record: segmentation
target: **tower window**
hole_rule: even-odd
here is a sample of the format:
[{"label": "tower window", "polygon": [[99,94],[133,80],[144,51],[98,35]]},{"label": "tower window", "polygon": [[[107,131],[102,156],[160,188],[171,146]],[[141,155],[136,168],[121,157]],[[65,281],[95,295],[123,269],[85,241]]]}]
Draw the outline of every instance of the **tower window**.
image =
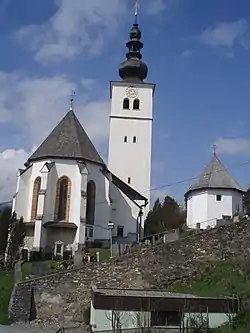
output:
[{"label": "tower window", "polygon": [[135,135],[133,138],[133,143],[136,143],[137,139]]},{"label": "tower window", "polygon": [[117,229],[117,236],[119,237],[123,237],[124,235],[124,227],[122,226],[118,226]]},{"label": "tower window", "polygon": [[129,99],[127,98],[126,97],[123,101],[123,109],[129,109]]},{"label": "tower window", "polygon": [[131,182],[131,177],[128,177],[128,184],[132,183]]},{"label": "tower window", "polygon": [[216,196],[216,201],[221,201],[222,200],[222,196],[218,194]]},{"label": "tower window", "polygon": [[127,142],[127,136],[124,137],[124,142]]},{"label": "tower window", "polygon": [[133,109],[135,110],[139,110],[140,108],[140,103],[139,99],[135,99],[133,102]]}]

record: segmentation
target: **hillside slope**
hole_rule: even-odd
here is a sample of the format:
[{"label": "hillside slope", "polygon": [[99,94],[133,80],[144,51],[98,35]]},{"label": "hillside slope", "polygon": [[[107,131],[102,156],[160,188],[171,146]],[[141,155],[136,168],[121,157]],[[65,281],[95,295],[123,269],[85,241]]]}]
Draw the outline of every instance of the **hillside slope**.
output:
[{"label": "hillside slope", "polygon": [[[202,265],[198,275],[195,280],[191,279],[187,279],[183,281],[177,281],[171,284],[168,289],[172,291],[192,293],[202,296],[215,296],[222,295],[224,296],[235,295],[239,296],[242,301],[243,307],[241,312],[235,322],[235,333],[250,333],[250,309],[249,305],[250,297],[250,285],[249,281],[250,277],[250,257],[242,256],[224,261],[204,262]],[[212,333],[227,333],[230,331],[227,324],[225,326],[217,329]]]},{"label": "hillside slope", "polygon": [[[250,252],[250,223],[245,222],[206,231],[188,236],[187,238],[171,243],[160,245],[154,248],[144,249],[135,253],[121,257],[117,260],[113,260],[97,264],[88,265],[79,270],[59,274],[32,281],[24,282],[30,284],[34,287],[37,316],[42,320],[53,323],[55,322],[68,323],[78,322],[84,320],[84,311],[88,308],[90,299],[90,287],[92,283],[102,287],[154,288],[167,288],[173,284],[173,281],[181,281],[189,279],[193,280],[199,277],[201,266],[204,262],[224,261],[245,253],[247,258]],[[21,300],[16,300],[20,307],[23,307]]]}]

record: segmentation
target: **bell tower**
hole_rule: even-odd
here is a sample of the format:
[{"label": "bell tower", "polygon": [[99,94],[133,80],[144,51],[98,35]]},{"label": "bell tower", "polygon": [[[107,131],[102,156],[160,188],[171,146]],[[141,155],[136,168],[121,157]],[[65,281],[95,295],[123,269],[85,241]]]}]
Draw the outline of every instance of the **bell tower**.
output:
[{"label": "bell tower", "polygon": [[[143,82],[147,77],[148,71],[148,67],[142,60],[142,56],[141,51],[143,47],[141,30],[139,29],[138,18],[138,1],[136,1],[136,8],[135,12],[134,23],[130,31],[129,38],[126,44],[127,49],[126,58],[119,66],[119,70],[120,81],[112,81],[110,86],[111,98],[111,112],[110,117],[109,140],[108,169],[125,182],[144,196],[150,201],[151,169],[151,150],[152,132],[153,110],[153,99],[155,84]],[[143,219],[145,219],[148,212],[150,204],[144,209]],[[134,217],[138,215],[138,208],[133,211],[134,207],[132,210]],[[128,202],[132,207],[134,203]]]}]

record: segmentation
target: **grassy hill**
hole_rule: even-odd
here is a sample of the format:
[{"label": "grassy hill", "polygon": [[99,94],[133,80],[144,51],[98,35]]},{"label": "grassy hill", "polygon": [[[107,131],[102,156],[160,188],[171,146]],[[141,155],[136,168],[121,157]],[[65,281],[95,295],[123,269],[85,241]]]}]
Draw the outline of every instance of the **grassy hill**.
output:
[{"label": "grassy hill", "polygon": [[12,272],[8,272],[0,271],[0,324],[8,324],[8,307],[11,294],[14,283],[14,273]]},{"label": "grassy hill", "polygon": [[[237,295],[244,301],[245,305],[239,316],[235,321],[235,330],[232,332],[239,333],[250,333],[250,308],[248,304],[250,299],[250,259],[242,258],[236,258],[226,261],[221,261],[207,262],[202,264],[198,277],[194,280],[188,280],[180,282],[180,281],[173,283],[167,288],[177,292],[186,292],[195,294],[201,296],[224,296]],[[229,333],[228,326],[226,326],[214,330],[214,333]]]}]

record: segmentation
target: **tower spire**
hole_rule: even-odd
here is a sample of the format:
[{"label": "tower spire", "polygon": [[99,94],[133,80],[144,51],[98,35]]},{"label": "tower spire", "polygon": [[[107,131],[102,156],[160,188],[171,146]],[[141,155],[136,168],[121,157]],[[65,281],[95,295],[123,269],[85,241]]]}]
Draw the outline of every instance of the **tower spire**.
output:
[{"label": "tower spire", "polygon": [[133,26],[130,31],[129,40],[126,44],[128,51],[126,55],[127,60],[122,62],[119,67],[119,74],[121,78],[125,81],[130,82],[143,82],[144,79],[146,79],[148,71],[147,65],[141,61],[142,57],[141,50],[143,48],[143,44],[140,39],[141,39],[141,30],[139,29],[138,22],[139,0],[135,0],[134,10],[134,22]]},{"label": "tower spire", "polygon": [[70,96],[70,111],[73,111],[74,100],[75,92],[76,91],[72,90]]},{"label": "tower spire", "polygon": [[213,156],[217,156],[217,145],[214,144],[212,147],[213,151]]},{"label": "tower spire", "polygon": [[135,0],[134,10],[135,8],[134,16],[135,16],[134,20],[134,24],[138,24],[138,19],[139,5],[139,0]]}]

